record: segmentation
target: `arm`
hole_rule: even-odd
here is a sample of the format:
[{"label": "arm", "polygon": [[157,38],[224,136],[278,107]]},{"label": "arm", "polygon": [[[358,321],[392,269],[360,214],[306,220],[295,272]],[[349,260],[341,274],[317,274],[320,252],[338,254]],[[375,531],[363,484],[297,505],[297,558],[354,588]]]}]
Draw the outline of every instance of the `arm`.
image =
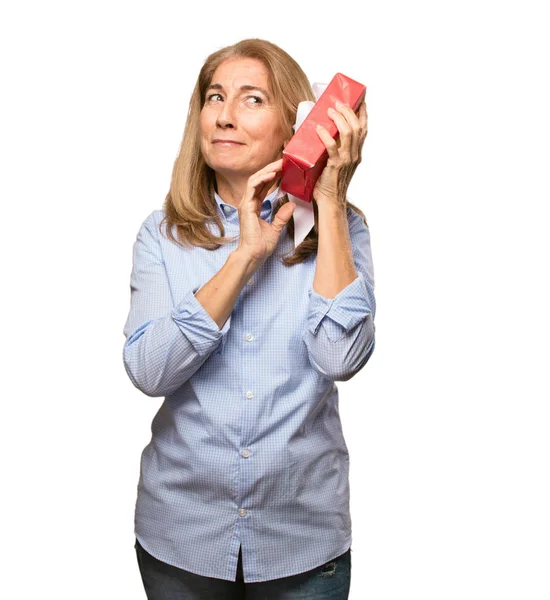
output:
[{"label": "arm", "polygon": [[361,160],[362,147],[366,138],[368,121],[365,101],[361,104],[358,115],[347,105],[337,102],[334,108],[329,108],[326,113],[336,123],[339,133],[339,142],[335,141],[324,127],[317,125],[317,133],[327,148],[328,161],[315,186],[313,195],[318,207],[319,221],[319,236],[317,262],[313,289],[309,291],[308,327],[304,339],[307,346],[311,363],[318,372],[333,380],[348,380],[364,366],[374,350],[374,285],[369,232],[361,217],[346,206],[347,189],[355,171]]},{"label": "arm", "polygon": [[122,353],[126,370],[133,384],[144,393],[152,397],[168,395],[185,383],[199,368],[219,345],[224,342],[230,327],[230,315],[237,298],[252,273],[250,263],[235,251],[230,254],[225,264],[215,276],[200,288],[200,292],[195,296],[196,289],[188,291],[176,307],[172,298],[159,242],[158,222],[153,212],[143,224],[138,234],[134,247],[131,280],[131,307],[124,331],[127,339]]},{"label": "arm", "polygon": [[293,206],[289,203],[278,212],[271,224],[259,217],[259,207],[282,165],[282,159],[269,164],[249,177],[239,208],[240,236],[238,248],[230,254],[222,268],[205,284],[194,290],[189,290],[178,305],[174,306],[160,245],[158,224],[153,212],[141,227],[134,248],[134,264],[131,280],[131,308],[124,331],[127,338],[123,353],[126,370],[135,386],[149,396],[166,396],[181,387],[199,368],[219,345],[224,344],[230,325],[230,315],[243,288],[251,277],[276,248],[281,231],[292,214]]},{"label": "arm", "polygon": [[370,243],[370,234],[361,217],[351,209],[346,209],[347,213],[331,211],[328,207],[326,211],[319,210],[319,244],[313,288],[308,291],[309,297],[307,327],[304,337],[311,363],[318,372],[335,381],[347,381],[366,364],[374,349],[375,338],[374,317],[375,312],[374,279]]},{"label": "arm", "polygon": [[328,298],[333,298],[358,277],[353,258],[353,250],[350,235],[346,205],[333,203],[335,204],[322,204],[318,207],[319,233],[316,269],[313,284],[313,288],[315,292]]}]

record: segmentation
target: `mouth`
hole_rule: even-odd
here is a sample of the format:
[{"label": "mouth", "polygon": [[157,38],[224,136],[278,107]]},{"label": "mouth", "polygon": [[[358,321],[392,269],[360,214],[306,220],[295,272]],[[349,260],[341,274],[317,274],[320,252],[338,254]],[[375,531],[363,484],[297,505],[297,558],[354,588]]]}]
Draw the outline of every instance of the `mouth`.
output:
[{"label": "mouth", "polygon": [[234,140],[224,139],[214,139],[212,142],[213,144],[223,146],[232,146],[245,145],[242,143]]}]

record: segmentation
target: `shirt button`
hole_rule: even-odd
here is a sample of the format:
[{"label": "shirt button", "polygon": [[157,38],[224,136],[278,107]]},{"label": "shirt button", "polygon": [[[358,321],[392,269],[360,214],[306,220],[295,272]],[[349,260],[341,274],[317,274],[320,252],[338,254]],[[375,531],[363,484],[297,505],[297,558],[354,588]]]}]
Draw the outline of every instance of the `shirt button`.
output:
[{"label": "shirt button", "polygon": [[247,285],[251,286],[254,285],[254,281],[253,279],[249,279],[247,283]]},{"label": "shirt button", "polygon": [[227,205],[224,205],[223,207],[225,212],[228,213],[231,211],[231,206]]},{"label": "shirt button", "polygon": [[253,396],[253,392],[251,391],[247,391],[246,393],[246,397],[247,399],[251,399]]},{"label": "shirt button", "polygon": [[244,517],[246,514],[246,510],[241,508],[240,510],[239,508],[239,514]]},{"label": "shirt button", "polygon": [[246,449],[241,452],[243,453],[241,453],[244,458],[248,458],[250,455],[251,454],[249,449]]},{"label": "shirt button", "polygon": [[248,341],[252,341],[254,338],[254,336],[250,333],[249,332],[246,336],[246,340]]}]

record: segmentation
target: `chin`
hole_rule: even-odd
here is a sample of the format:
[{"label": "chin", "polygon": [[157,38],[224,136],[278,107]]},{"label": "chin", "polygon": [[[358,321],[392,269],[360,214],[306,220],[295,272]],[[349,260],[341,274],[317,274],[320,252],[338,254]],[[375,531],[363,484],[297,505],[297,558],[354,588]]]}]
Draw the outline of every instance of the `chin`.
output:
[{"label": "chin", "polygon": [[248,169],[234,165],[220,164],[215,165],[211,165],[212,170],[217,174],[219,174],[227,178],[234,178],[236,177],[241,178],[245,177],[247,178],[251,176],[255,171],[251,171]]}]

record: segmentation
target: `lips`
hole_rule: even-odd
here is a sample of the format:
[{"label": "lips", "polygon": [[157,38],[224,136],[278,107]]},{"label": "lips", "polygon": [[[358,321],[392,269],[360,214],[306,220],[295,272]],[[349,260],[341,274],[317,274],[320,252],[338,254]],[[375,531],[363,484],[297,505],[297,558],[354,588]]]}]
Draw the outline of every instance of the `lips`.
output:
[{"label": "lips", "polygon": [[212,143],[214,144],[225,145],[243,145],[243,143],[234,140],[228,139],[214,139]]}]

